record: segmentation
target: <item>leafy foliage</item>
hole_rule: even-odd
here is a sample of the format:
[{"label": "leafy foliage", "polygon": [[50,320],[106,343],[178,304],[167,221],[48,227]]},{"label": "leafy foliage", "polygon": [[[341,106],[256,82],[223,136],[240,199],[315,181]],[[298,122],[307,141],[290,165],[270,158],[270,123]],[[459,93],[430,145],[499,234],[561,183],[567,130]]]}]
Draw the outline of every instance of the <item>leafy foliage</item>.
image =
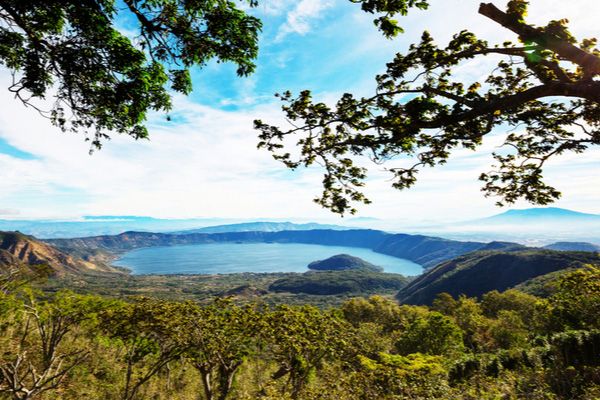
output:
[{"label": "leafy foliage", "polygon": [[559,286],[557,292],[552,296],[553,312],[559,324],[572,329],[600,329],[600,269],[596,266],[588,266],[587,268],[579,269],[571,272],[562,277],[559,282]]},{"label": "leafy foliage", "polygon": [[[100,400],[133,399],[302,399],[450,399],[526,398],[531,399],[594,399],[600,392],[599,366],[600,333],[587,322],[596,319],[579,310],[565,314],[590,292],[599,271],[591,269],[565,276],[563,290],[547,300],[547,307],[537,306],[542,300],[513,290],[506,293],[491,292],[480,302],[473,298],[441,296],[434,306],[443,313],[427,307],[402,305],[380,297],[350,300],[340,309],[322,310],[309,306],[281,306],[273,308],[258,304],[236,305],[230,300],[220,300],[206,305],[148,298],[131,298],[126,301],[61,292],[51,296],[24,288],[0,296],[0,399],[79,399],[84,393],[87,398]],[[525,319],[531,312],[538,323],[534,332],[524,328],[529,323]],[[570,330],[575,325],[591,329]],[[555,323],[563,315],[565,324]],[[576,280],[585,281],[580,285],[571,285]]]},{"label": "leafy foliage", "polygon": [[[253,59],[257,57],[257,40],[261,25],[259,20],[247,14],[232,1],[216,0],[202,1],[166,0],[123,0],[124,8],[114,0],[66,1],[54,0],[38,0],[30,1],[9,0],[0,2],[0,62],[13,72],[13,83],[9,90],[26,105],[35,108],[64,131],[83,131],[93,147],[100,148],[103,139],[108,139],[111,133],[127,134],[137,139],[148,138],[148,133],[144,123],[150,110],[167,111],[172,107],[167,85],[174,91],[186,94],[191,91],[190,67],[204,65],[211,59],[233,62],[238,66],[237,73],[242,76],[250,74],[254,69]],[[123,21],[135,21],[137,33],[134,39],[128,37],[116,26]],[[40,109],[34,100],[50,97],[54,98],[51,110]],[[256,5],[254,0],[242,2]]]},{"label": "leafy foliage", "polygon": [[404,31],[399,25],[397,21],[392,18],[397,14],[404,16],[407,15],[409,8],[428,9],[428,2],[425,0],[396,0],[392,1],[372,0],[349,0],[354,3],[361,4],[361,9],[368,13],[379,13],[383,15],[374,20],[374,23],[387,38],[391,38]]},{"label": "leafy foliage", "polygon": [[138,302],[130,303],[116,302],[102,311],[99,316],[100,322],[100,327],[108,337],[116,341],[115,345],[122,348],[122,362],[125,366],[124,384],[119,392],[121,400],[134,400],[143,386],[169,363],[181,357],[187,346],[179,340],[178,334],[183,326],[181,320],[186,314],[184,305],[177,303],[171,303],[149,299],[142,299]]},{"label": "leafy foliage", "polygon": [[267,315],[265,332],[273,359],[279,365],[279,369],[272,375],[273,379],[287,378],[286,389],[294,400],[299,397],[307,384],[326,360],[340,355],[345,347],[344,332],[346,331],[345,322],[331,313],[321,313],[317,308],[308,306],[293,308],[286,306],[280,306],[273,312]]},{"label": "leafy foliage", "polygon": [[[511,0],[505,13],[490,3],[482,3],[478,12],[517,35],[519,43],[492,45],[468,31],[457,32],[446,46],[437,45],[429,33],[424,31],[420,43],[411,46],[406,54],[398,54],[387,66],[387,71],[376,77],[376,91],[373,96],[358,98],[347,92],[333,105],[315,101],[308,89],[295,96],[289,92],[278,95],[284,103],[283,112],[294,127],[285,130],[256,119],[254,127],[260,131],[259,146],[273,152],[274,157],[293,169],[318,163],[325,169],[322,195],[314,201],[336,213],[355,212],[354,203],[370,203],[361,190],[368,172],[357,160],[359,156],[367,156],[377,164],[402,155],[414,156],[416,160],[412,166],[390,168],[394,188],[403,189],[414,186],[420,169],[446,163],[454,149],[461,148],[476,150],[481,144],[484,136],[500,125],[508,125],[515,130],[505,137],[505,146],[513,151],[501,151],[494,155],[497,164],[492,171],[480,174],[485,194],[501,197],[497,204],[512,203],[521,198],[536,204],[547,204],[560,197],[560,192],[543,181],[543,167],[549,159],[567,152],[581,153],[600,142],[599,82],[600,56],[595,39],[576,40],[568,30],[566,20],[550,21],[546,26],[534,27],[525,22],[527,0]],[[360,1],[365,11],[386,13],[376,23],[388,37],[400,32],[396,24],[387,17],[394,13],[405,13],[408,6],[426,7],[426,2],[392,1]],[[479,60],[489,55],[503,58],[485,80],[468,81],[456,72],[473,60]],[[290,137],[298,137],[299,156],[293,156],[283,147]]]},{"label": "leafy foliage", "polygon": [[407,355],[415,352],[434,355],[449,355],[463,350],[463,344],[462,333],[459,327],[449,318],[437,312],[432,312],[424,316],[413,321],[395,344],[397,351],[401,354]]},{"label": "leafy foliage", "polygon": [[235,375],[248,356],[252,354],[257,347],[257,334],[261,329],[261,322],[256,310],[251,305],[243,308],[236,306],[227,301],[218,301],[211,305],[200,308],[189,304],[189,312],[187,316],[189,325],[182,335],[189,346],[185,354],[200,374],[206,400],[220,399],[225,400],[229,395],[234,384]]}]

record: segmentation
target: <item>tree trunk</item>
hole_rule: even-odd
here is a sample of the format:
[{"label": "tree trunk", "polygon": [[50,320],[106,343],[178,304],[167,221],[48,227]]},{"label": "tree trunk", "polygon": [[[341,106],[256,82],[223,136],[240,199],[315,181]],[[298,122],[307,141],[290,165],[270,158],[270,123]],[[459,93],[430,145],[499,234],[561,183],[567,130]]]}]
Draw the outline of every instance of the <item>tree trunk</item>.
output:
[{"label": "tree trunk", "polygon": [[205,400],[213,400],[214,396],[214,391],[211,380],[211,369],[207,367],[196,365],[196,368],[200,371],[203,386],[205,395]]},{"label": "tree trunk", "polygon": [[226,400],[232,388],[236,371],[240,363],[231,368],[226,368],[222,367],[220,373],[220,392],[218,400]]}]

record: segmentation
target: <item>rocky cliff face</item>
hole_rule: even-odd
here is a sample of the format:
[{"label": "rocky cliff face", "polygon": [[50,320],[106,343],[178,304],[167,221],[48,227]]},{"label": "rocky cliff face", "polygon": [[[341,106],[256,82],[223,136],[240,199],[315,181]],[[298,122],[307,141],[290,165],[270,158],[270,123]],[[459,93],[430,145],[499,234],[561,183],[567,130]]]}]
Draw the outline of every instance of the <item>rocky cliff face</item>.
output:
[{"label": "rocky cliff face", "polygon": [[49,267],[53,275],[59,276],[67,274],[89,273],[100,272],[116,272],[116,270],[105,264],[86,261],[77,257],[72,256],[34,238],[17,232],[0,232],[0,268],[17,264],[31,268],[43,265]]}]

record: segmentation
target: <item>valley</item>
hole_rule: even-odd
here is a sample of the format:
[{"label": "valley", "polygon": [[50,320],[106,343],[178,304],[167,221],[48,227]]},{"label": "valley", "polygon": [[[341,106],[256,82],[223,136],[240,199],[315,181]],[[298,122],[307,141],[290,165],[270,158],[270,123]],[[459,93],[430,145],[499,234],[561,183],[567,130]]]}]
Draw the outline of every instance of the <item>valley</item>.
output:
[{"label": "valley", "polygon": [[[281,230],[291,225],[259,222],[219,226],[172,233],[126,231],[122,234],[40,240],[18,233],[5,233],[2,251],[4,264],[43,265],[50,268],[50,278],[40,286],[51,292],[66,288],[82,293],[99,293],[115,297],[149,295],[172,299],[191,299],[203,302],[216,297],[231,297],[240,302],[259,301],[271,304],[288,303],[298,304],[337,305],[352,297],[377,294],[409,304],[430,304],[439,292],[447,292],[453,295],[480,296],[491,290],[501,291],[517,286],[532,293],[549,293],[553,282],[565,271],[591,264],[600,264],[596,245],[583,242],[558,242],[539,248],[529,247],[513,242],[493,242],[461,241],[432,236],[394,233],[370,229],[301,229],[315,224],[294,225],[294,230]],[[342,268],[340,262],[373,267],[357,270]],[[324,271],[312,266],[328,261]],[[266,231],[247,231],[252,228],[264,228]],[[16,248],[34,249],[20,253]]]}]

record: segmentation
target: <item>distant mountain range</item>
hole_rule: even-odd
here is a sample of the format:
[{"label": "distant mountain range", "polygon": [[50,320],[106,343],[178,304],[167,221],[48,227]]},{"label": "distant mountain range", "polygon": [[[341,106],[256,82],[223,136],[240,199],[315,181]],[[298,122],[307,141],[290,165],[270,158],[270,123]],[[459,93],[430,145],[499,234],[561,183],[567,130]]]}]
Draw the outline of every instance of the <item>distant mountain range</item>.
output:
[{"label": "distant mountain range", "polygon": [[584,213],[561,208],[551,207],[544,208],[535,208],[511,210],[489,217],[472,222],[491,224],[509,224],[532,223],[564,223],[572,221],[581,222],[591,222],[600,223],[600,215]]},{"label": "distant mountain range", "polygon": [[69,238],[86,236],[118,234],[130,230],[157,232],[181,230],[225,223],[230,221],[212,218],[202,219],[162,219],[139,216],[85,216],[79,219],[70,220],[0,220],[0,231],[19,231],[40,238]]},{"label": "distant mountain range", "polygon": [[266,232],[293,231],[315,230],[318,229],[343,230],[353,229],[352,228],[343,226],[314,223],[301,223],[301,224],[289,222],[272,222],[260,221],[258,222],[254,222],[233,224],[212,226],[194,229],[172,232],[176,234],[209,233],[249,232],[255,231]]},{"label": "distant mountain range", "polygon": [[588,242],[600,244],[600,215],[586,213],[555,207],[547,207],[545,208],[532,208],[517,210],[511,210],[485,218],[445,224],[416,227],[412,231],[431,236],[442,236],[458,240],[491,241],[512,241],[535,246],[543,246],[555,242]]},{"label": "distant mountain range", "polygon": [[[0,220],[0,231],[18,231],[40,238],[70,238],[105,235],[114,235],[129,231],[172,233],[186,234],[191,233],[215,233],[261,231],[266,232],[321,229],[347,230],[354,224],[354,229],[364,229],[385,226],[394,230],[391,224],[379,219],[369,217],[349,218],[342,224],[300,223],[265,220],[253,221],[216,218],[168,219],[129,215],[98,215],[86,216],[74,220]],[[461,240],[482,242],[496,240],[528,242],[532,239],[537,239],[537,245],[558,241],[588,241],[600,244],[600,215],[584,213],[555,207],[511,210],[485,218],[442,225],[417,226],[410,228],[411,232],[421,232],[428,236],[444,236]]]},{"label": "distant mountain range", "polygon": [[249,231],[271,231],[294,230],[327,229],[351,229],[343,226],[327,224],[261,221],[257,222],[242,222],[238,220],[214,218],[178,219],[163,219],[141,216],[107,216],[85,216],[80,219],[64,221],[58,220],[0,220],[0,231],[19,231],[40,238],[48,239],[61,238],[74,238],[78,237],[119,234],[128,231],[176,233],[211,233]]}]

